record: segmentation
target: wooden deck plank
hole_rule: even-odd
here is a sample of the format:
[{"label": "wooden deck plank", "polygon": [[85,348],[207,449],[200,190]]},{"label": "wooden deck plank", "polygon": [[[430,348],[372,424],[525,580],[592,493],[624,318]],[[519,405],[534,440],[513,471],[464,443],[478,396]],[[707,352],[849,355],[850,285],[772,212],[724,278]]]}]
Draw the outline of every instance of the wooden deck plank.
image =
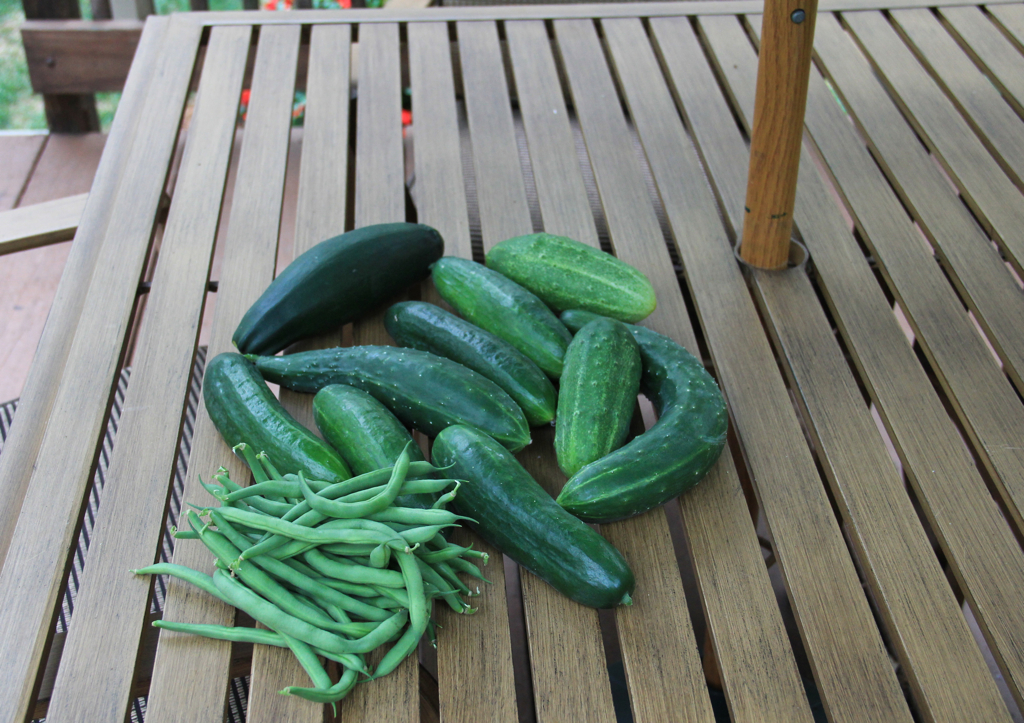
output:
[{"label": "wooden deck plank", "polygon": [[89,193],[82,193],[71,196],[0,212],[0,256],[16,252],[53,244],[72,239],[77,229]]},{"label": "wooden deck plank", "polygon": [[[906,491],[903,480],[896,470],[806,274],[800,269],[782,274],[756,272],[751,276],[766,318],[772,324],[777,342],[787,358],[792,388],[799,391],[834,498],[839,504],[857,555],[914,691],[920,709],[932,721],[1008,721],[1008,714]],[[705,93],[696,93],[689,76],[673,73],[688,121],[735,228],[743,223],[748,152],[738,128],[726,122],[731,111],[708,77]],[[842,219],[817,176],[804,168],[800,189],[810,186],[822,205],[820,213]],[[686,28],[687,42],[680,42],[678,33],[663,38],[668,47],[686,46],[699,52]],[[702,28],[721,23],[742,32],[735,20],[702,20]],[[745,42],[745,38],[714,33],[728,45]],[[841,225],[830,230],[850,236]],[[738,56],[722,60],[733,65]],[[813,230],[801,227],[805,237]]]},{"label": "wooden deck plank", "polygon": [[[1024,428],[1024,410],[1013,389],[964,310],[954,292],[920,240],[915,227],[869,154],[857,139],[837,104],[826,102],[828,92],[819,76],[814,76],[809,93],[821,98],[806,119],[818,146],[849,203],[868,244],[874,251],[890,289],[897,296],[941,384],[950,396],[974,445],[996,482],[1018,526],[1024,526],[1024,448],[1020,447],[1016,430]],[[900,42],[886,24],[884,29]],[[1024,212],[1024,202],[1015,204]]]},{"label": "wooden deck plank", "polygon": [[[697,646],[688,615],[684,592],[663,508],[636,519],[602,526],[601,531],[630,562],[637,580],[633,606],[616,609],[616,619],[634,719],[640,721],[672,720],[705,721],[714,720]],[[573,135],[545,24],[534,21],[506,22],[505,27],[545,231],[565,235],[599,248],[598,234],[577,157]]]},{"label": "wooden deck plank", "polygon": [[892,96],[936,158],[959,187],[962,195],[1016,268],[1018,274],[1024,273],[1024,239],[1018,231],[1024,224],[1024,206],[1020,202],[1020,193],[953,105],[904,44],[887,20],[878,13],[845,13],[843,18]]},{"label": "wooden deck plank", "polygon": [[[415,186],[418,220],[437,229],[445,240],[445,255],[471,259],[472,253],[461,153],[450,44],[447,26],[442,23],[419,23],[408,26],[412,99],[414,118]],[[478,612],[469,618],[456,614],[444,605],[435,605],[434,612],[439,624],[437,656],[440,713],[443,720],[455,723],[500,722],[518,719],[502,553],[464,528],[453,533],[458,544],[469,544],[488,553],[491,561],[483,572],[493,584],[480,586],[482,595],[473,602]],[[424,288],[424,298],[434,303],[443,303],[434,289]],[[487,686],[479,686],[480,679],[489,681]]]},{"label": "wooden deck plank", "polygon": [[959,40],[962,48],[975,62],[986,70],[986,76],[994,82],[1005,100],[1013,105],[1019,114],[1024,115],[1024,57],[1000,31],[994,23],[977,7],[953,7],[940,9],[939,15]]},{"label": "wooden deck plank", "polygon": [[97,271],[80,315],[86,321],[78,326],[57,393],[0,580],[0,627],[13,633],[3,639],[2,678],[9,682],[0,696],[0,718],[19,719],[27,713],[36,674],[52,632],[52,614],[64,578],[68,557],[111,396],[136,298],[137,286],[148,250],[165,176],[153,169],[167,167],[176,134],[178,114],[167,109],[182,108],[201,28],[186,20],[172,19],[168,37],[170,50],[162,55],[155,71],[168,88],[168,94],[148,97],[139,124],[147,129],[147,143],[133,145],[120,186],[126,190],[114,202],[104,243],[96,262]]},{"label": "wooden deck plank", "polygon": [[[496,26],[492,23],[459,23],[457,28],[480,211],[484,250],[504,239],[533,231],[518,154],[507,83]],[[520,575],[530,654],[535,711],[538,721],[568,721],[585,709],[591,721],[615,721],[615,717],[597,612],[570,600],[533,574],[525,571]],[[531,446],[516,456],[526,469],[549,493],[556,494],[566,480],[557,467],[553,451],[551,430],[533,429]]]},{"label": "wooden deck plank", "polygon": [[1017,43],[1018,47],[1024,47],[1024,9],[1017,3],[1013,3],[1004,8],[997,5],[986,5],[989,14],[995,18],[1002,27],[1008,37],[1010,37]]},{"label": "wooden deck plank", "polygon": [[151,577],[125,577],[125,570],[147,566],[157,558],[172,466],[177,455],[207,283],[234,134],[233,125],[222,121],[235,115],[248,53],[250,31],[242,27],[213,31],[206,56],[210,62],[202,78],[188,138],[160,248],[160,254],[139,335],[135,359],[106,476],[102,504],[97,514],[88,556],[88,573],[81,578],[75,609],[47,713],[47,721],[114,720],[126,715],[135,668],[135,657],[149,605]]},{"label": "wooden deck plank", "polygon": [[0,136],[0,154],[4,159],[4,166],[0,174],[0,212],[15,208],[23,192],[39,157],[48,139],[48,134],[42,132],[37,134]]},{"label": "wooden deck plank", "polygon": [[[56,381],[61,374],[73,339],[73,329],[78,321],[111,211],[111,201],[118,186],[142,110],[144,95],[169,22],[156,19],[144,33],[137,52],[137,63],[126,84],[127,99],[120,105],[110,131],[112,146],[99,162],[92,191],[94,201],[85,208],[73,247],[63,267],[62,278],[65,282],[58,286],[41,333],[32,364],[23,377],[25,382],[19,405],[18,420],[12,424],[0,463],[0,506],[5,512],[0,518],[0,568],[6,554],[57,388]],[[5,370],[4,379],[11,377],[7,361],[1,364]],[[12,348],[11,343],[3,343],[0,348]],[[159,133],[162,126],[155,126],[154,132]],[[169,87],[170,94],[176,92],[175,87]]]},{"label": "wooden deck plank", "polygon": [[1021,373],[1024,368],[1024,338],[1019,332],[1024,326],[1024,298],[1016,281],[991,243],[932,158],[928,154],[872,72],[870,66],[833,16],[822,16],[822,21],[816,29],[819,39],[819,59],[843,98],[847,109],[872,148],[873,155],[933,246],[940,261],[1004,362],[1004,368],[1019,389],[1024,389]]},{"label": "wooden deck plank", "polygon": [[[712,251],[704,234],[692,239],[686,232],[693,204],[676,186],[658,185],[691,285],[717,371],[754,474],[756,489],[774,538],[774,546],[817,676],[819,688],[835,720],[911,720],[837,523],[833,515],[781,377],[766,373],[775,362],[746,286],[728,243]],[[640,170],[627,141],[629,132],[621,113],[608,113],[617,106],[604,100],[615,97],[593,26],[585,21],[555,21],[556,31],[599,186],[610,174],[631,182],[633,199],[624,189],[615,195],[616,203],[651,204],[640,196],[644,191]],[[652,212],[646,228],[632,222],[620,235],[615,249],[625,261],[642,268],[659,268],[652,276],[666,286],[675,276]],[[619,147],[614,168],[599,169],[591,136],[596,131],[610,149]],[[663,302],[650,320],[685,317],[687,313],[680,297]],[[660,167],[672,147],[666,143],[648,155],[652,170]],[[608,200],[603,196],[612,236],[616,235]]]},{"label": "wooden deck plank", "polygon": [[[238,321],[273,278],[281,217],[282,194],[289,150],[289,135],[298,39],[296,32],[282,33],[269,29],[261,37],[252,84],[251,100],[237,166],[235,188],[225,237],[220,278],[207,358],[233,349],[230,340]],[[193,678],[204,681],[204,697],[195,705],[212,718],[221,714],[227,682],[230,648],[218,642],[162,631],[146,715],[154,720],[181,720],[189,717],[193,703],[180,695],[181,685],[194,685]],[[204,499],[206,495],[196,479],[223,465],[234,480],[247,480],[250,472],[218,434],[203,405],[199,406],[182,500]],[[235,613],[231,607],[179,585],[168,590],[164,616],[168,619],[231,625]],[[181,542],[175,549],[174,562],[212,573],[214,567],[204,546]],[[278,681],[265,679],[267,671],[264,658],[258,666],[254,650],[253,671],[261,680],[250,685],[249,715],[264,716],[267,692],[257,692],[257,686],[276,685]]]},{"label": "wooden deck plank", "polygon": [[[726,451],[705,482],[679,499],[699,583],[706,590],[705,613],[722,664],[731,713],[738,720],[807,721],[811,717],[778,610],[730,452]],[[630,132],[614,99],[618,96],[591,24],[573,21],[555,22],[556,36],[616,254],[649,276],[658,294],[658,309],[643,324],[679,341],[695,354],[700,354],[675,274],[640,170]],[[649,84],[650,74],[621,56],[622,47],[639,29],[635,21],[622,23],[603,22],[617,71]],[[629,675],[644,671],[638,653],[624,645]],[[617,615],[626,635],[635,634],[628,610]],[[716,214],[705,233],[722,233]],[[646,58],[632,61],[650,66],[654,55],[649,50]],[[756,661],[754,665],[740,669],[740,665]],[[686,712],[699,716],[700,708]],[[722,549],[724,539],[728,539],[728,550]],[[772,668],[771,678],[762,674]]]},{"label": "wooden deck plank", "polygon": [[[361,25],[359,39],[359,92],[357,107],[355,174],[355,227],[373,224],[405,220],[404,189],[404,169],[401,127],[401,79],[398,24]],[[342,705],[341,716],[346,723],[386,720],[398,723],[419,723],[419,668],[417,655],[407,657],[394,672],[370,684],[358,686]],[[353,340],[355,345],[391,343],[383,326],[381,310],[353,324]],[[380,655],[379,651],[368,658],[376,662]]]},{"label": "wooden deck plank", "polygon": [[[1011,603],[1024,583],[1020,550],[1011,531],[983,482],[967,449],[906,340],[856,241],[850,236],[844,219],[832,204],[830,192],[818,179],[811,157],[805,151],[795,218],[808,242],[826,298],[904,464],[904,468],[960,584],[982,622],[994,650],[1006,647],[1012,657],[1021,637],[1019,616]],[[741,100],[739,107],[748,119],[753,112],[754,74],[749,50],[747,62],[726,55],[724,66],[739,71],[729,81]],[[813,81],[808,104],[808,120],[812,120],[819,107],[835,105],[829,96],[818,92]],[[732,37],[725,37],[722,48],[742,48]],[[732,206],[739,209],[742,199],[737,193]],[[837,121],[828,133],[847,121]],[[701,21],[705,29],[712,21]],[[830,26],[822,21],[817,28]]]},{"label": "wooden deck plank", "polygon": [[930,10],[896,10],[891,13],[895,26],[933,77],[981,139],[999,164],[1019,189],[1024,190],[1024,122],[1002,97],[999,91],[973,63]]}]

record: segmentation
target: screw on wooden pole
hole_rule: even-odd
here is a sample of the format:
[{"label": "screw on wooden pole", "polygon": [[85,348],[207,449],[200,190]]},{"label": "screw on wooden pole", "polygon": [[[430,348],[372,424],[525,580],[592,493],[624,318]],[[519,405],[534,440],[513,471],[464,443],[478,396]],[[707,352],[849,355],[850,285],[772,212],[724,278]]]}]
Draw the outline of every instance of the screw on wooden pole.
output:
[{"label": "screw on wooden pole", "polygon": [[789,255],[793,212],[817,7],[817,0],[765,0],[763,27],[761,38],[744,223],[739,254],[750,265],[765,269],[780,269],[786,266]]}]

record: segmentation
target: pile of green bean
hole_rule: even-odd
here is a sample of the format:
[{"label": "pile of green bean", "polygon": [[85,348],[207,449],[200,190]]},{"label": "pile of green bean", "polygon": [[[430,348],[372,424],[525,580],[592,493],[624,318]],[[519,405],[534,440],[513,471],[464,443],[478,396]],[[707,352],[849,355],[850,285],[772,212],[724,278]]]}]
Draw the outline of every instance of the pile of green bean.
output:
[{"label": "pile of green bean", "polygon": [[[172,563],[160,563],[132,571],[136,574],[164,574],[178,577],[248,614],[269,629],[179,623],[157,620],[155,627],[232,641],[264,644],[290,648],[313,682],[313,687],[287,687],[280,693],[332,704],[348,695],[363,674],[369,680],[386,675],[414,650],[424,633],[435,634],[429,612],[432,599],[441,598],[458,614],[476,612],[462,597],[477,595],[457,575],[461,573],[486,581],[471,557],[487,562],[487,554],[447,542],[440,532],[464,519],[443,508],[458,491],[458,480],[432,478],[440,470],[425,462],[411,462],[407,447],[392,466],[334,484],[306,479],[303,473],[281,475],[266,456],[241,443],[234,449],[250,467],[255,483],[245,488],[232,481],[222,467],[214,478],[218,484],[203,484],[222,506],[189,510],[186,515],[192,531],[175,530],[176,539],[200,539],[214,555],[216,568],[212,576]],[[396,505],[402,495],[445,493],[429,509]],[[366,667],[365,654],[388,642],[394,642],[372,672]],[[319,661],[321,657],[337,662],[343,671],[335,684]]]}]

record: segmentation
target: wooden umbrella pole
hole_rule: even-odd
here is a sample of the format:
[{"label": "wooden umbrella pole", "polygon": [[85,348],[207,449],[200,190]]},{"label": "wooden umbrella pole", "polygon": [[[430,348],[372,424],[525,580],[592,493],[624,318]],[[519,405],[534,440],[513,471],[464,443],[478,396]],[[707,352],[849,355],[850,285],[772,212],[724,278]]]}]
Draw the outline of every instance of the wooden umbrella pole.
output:
[{"label": "wooden umbrella pole", "polygon": [[749,264],[764,269],[783,269],[788,261],[791,231],[817,6],[817,0],[766,0],[760,48],[744,223],[739,256]]}]

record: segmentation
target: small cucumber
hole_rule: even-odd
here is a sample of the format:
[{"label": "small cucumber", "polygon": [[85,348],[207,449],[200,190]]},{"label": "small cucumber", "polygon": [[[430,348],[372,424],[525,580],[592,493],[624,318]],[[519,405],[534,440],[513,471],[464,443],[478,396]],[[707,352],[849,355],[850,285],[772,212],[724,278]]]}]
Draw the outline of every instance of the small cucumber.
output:
[{"label": "small cucumber", "polygon": [[641,374],[640,354],[636,341],[623,323],[610,318],[600,318],[586,324],[576,335],[567,350],[563,374],[560,381],[554,446],[559,466],[568,477],[572,477],[579,469],[621,447],[627,437],[637,401]]},{"label": "small cucumber", "polygon": [[502,389],[489,380],[459,364],[424,351],[383,346],[360,346],[319,350],[272,357],[251,357],[265,379],[299,392],[314,393],[331,384],[346,384],[366,391],[387,407],[405,424],[433,437],[450,424],[467,424],[485,431],[513,451],[522,450],[530,441],[528,425],[521,409]]},{"label": "small cucumber", "polygon": [[[640,390],[652,402],[659,414],[659,420],[654,426],[616,451],[580,469],[567,483],[557,498],[558,503],[578,517],[588,522],[605,522],[631,517],[662,504],[698,483],[716,462],[725,444],[728,422],[725,403],[717,384],[696,358],[669,338],[643,327],[626,325],[639,346],[643,371]],[[597,317],[588,311],[565,311],[561,317],[570,328],[578,330]]]},{"label": "small cucumber", "polygon": [[519,404],[531,426],[547,424],[555,418],[557,394],[553,385],[537,365],[509,343],[431,303],[411,301],[395,304],[386,311],[384,322],[386,329],[399,345],[433,353],[459,363],[488,378],[504,390]]},{"label": "small cucumber", "polygon": [[391,223],[366,226],[321,242],[292,261],[269,286],[243,317],[233,336],[234,345],[243,353],[274,354],[295,341],[337,328],[360,317],[415,282],[428,276],[430,265],[443,255],[443,240],[436,230],[428,226],[406,223]]},{"label": "small cucumber", "polygon": [[637,322],[651,314],[656,306],[655,292],[650,282],[642,272],[605,252],[569,238],[543,233],[538,233],[508,239],[495,245],[486,255],[486,265],[525,287],[555,310],[582,309],[628,322]]},{"label": "small cucumber", "polygon": [[465,319],[505,340],[533,361],[549,376],[557,379],[562,373],[564,355],[572,335],[545,304],[533,294],[518,284],[478,263],[454,257],[444,257],[432,266],[432,276],[435,286],[442,297]]},{"label": "small cucumber", "polygon": [[303,472],[313,479],[335,482],[351,478],[350,471],[340,456],[319,438],[296,421],[281,405],[250,361],[235,353],[221,353],[207,364],[203,382],[203,396],[209,416],[228,445],[232,447],[243,442],[256,450],[266,452],[272,464],[283,474]]},{"label": "small cucumber", "polygon": [[[315,422],[322,435],[341,455],[356,476],[393,465],[413,437],[397,418],[382,404],[366,392],[351,386],[340,385],[328,385],[317,392],[313,400],[313,407]],[[403,495],[396,500],[395,505],[429,508],[439,495]],[[421,461],[425,459],[418,445],[414,443],[409,449],[410,461]]]},{"label": "small cucumber", "polygon": [[456,512],[478,521],[469,524],[482,538],[543,579],[564,595],[582,604],[597,608],[610,608],[620,604],[630,604],[635,585],[634,575],[619,551],[590,527],[560,508],[509,452],[486,435],[472,428],[456,425],[447,428],[436,438],[432,450],[434,465],[454,465],[448,474],[465,481],[451,505]]}]

